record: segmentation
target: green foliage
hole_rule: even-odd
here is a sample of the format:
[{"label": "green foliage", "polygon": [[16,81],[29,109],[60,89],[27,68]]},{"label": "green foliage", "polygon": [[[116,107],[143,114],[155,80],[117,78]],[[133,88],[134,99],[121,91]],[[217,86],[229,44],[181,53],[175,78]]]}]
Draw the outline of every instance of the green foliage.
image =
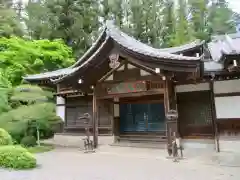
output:
[{"label": "green foliage", "polygon": [[0,127],[6,129],[12,136],[15,141],[20,142],[23,137],[27,134],[33,135],[36,137],[35,131],[35,127],[33,126],[32,122],[35,121],[39,127],[40,134],[40,138],[43,139],[53,136],[53,133],[52,126],[61,122],[60,118],[57,118],[55,114],[55,105],[51,103],[38,103],[40,104],[35,104],[27,106],[21,106],[18,108],[2,114],[0,116]]},{"label": "green foliage", "polygon": [[5,145],[12,145],[13,143],[11,135],[5,130],[1,128],[0,129],[0,146]]},{"label": "green foliage", "polygon": [[33,136],[26,136],[21,140],[21,144],[26,147],[32,147],[36,145],[37,144],[36,140],[37,141],[35,137]]},{"label": "green foliage", "polygon": [[8,78],[4,73],[0,72],[0,114],[4,112],[6,112],[11,109],[11,108],[9,104],[9,96],[11,93],[11,86],[12,88],[11,84],[8,80]]},{"label": "green foliage", "polygon": [[25,104],[29,104],[38,103],[47,102],[50,98],[51,100],[53,96],[52,92],[43,90],[43,89],[38,86],[34,85],[25,84],[21,85],[20,85],[14,88],[13,91],[11,98],[11,101],[20,102],[24,102]]},{"label": "green foliage", "polygon": [[26,10],[28,17],[25,22],[28,28],[31,37],[38,39],[44,38],[53,39],[59,38],[63,39],[66,44],[73,48],[74,54],[77,56],[81,55],[88,49],[92,42],[93,33],[98,30],[99,25],[98,20],[98,10],[99,3],[95,0],[67,0],[69,1],[61,0],[47,0],[45,1],[29,1]]},{"label": "green foliage", "polygon": [[71,49],[64,44],[63,41],[59,40],[50,41],[48,40],[35,40],[31,41],[22,39],[17,37],[8,38],[0,37],[0,71],[5,73],[8,78],[10,82],[14,85],[19,85],[22,80],[22,76],[29,74],[38,73],[58,69],[72,65],[74,61],[72,58],[72,53]]},{"label": "green foliage", "polygon": [[37,86],[30,85],[24,84],[26,85],[21,85],[14,88],[9,88],[12,89],[10,98],[7,98],[13,103],[18,105],[16,107],[0,114],[0,128],[6,129],[17,143],[20,143],[23,137],[28,136],[32,136],[37,137],[36,129],[38,126],[40,133],[40,139],[46,139],[52,137],[54,134],[54,126],[61,124],[61,119],[55,115],[55,105],[48,100],[53,98],[52,92],[47,91]]},{"label": "green foliage", "polygon": [[208,22],[209,33],[216,35],[220,35],[228,33],[232,33],[236,32],[236,24],[234,21],[234,17],[235,13],[229,8],[227,3],[226,0],[220,0],[222,1],[217,1],[213,3],[212,4],[208,11],[209,15],[207,24]]},{"label": "green foliage", "polygon": [[1,146],[0,149],[0,167],[6,168],[17,169],[30,169],[36,167],[36,160],[34,156],[24,148],[20,146]]},{"label": "green foliage", "polygon": [[13,35],[22,36],[23,34],[23,28],[19,20],[15,11],[9,6],[10,4],[6,1],[0,1],[0,37],[9,37]]}]

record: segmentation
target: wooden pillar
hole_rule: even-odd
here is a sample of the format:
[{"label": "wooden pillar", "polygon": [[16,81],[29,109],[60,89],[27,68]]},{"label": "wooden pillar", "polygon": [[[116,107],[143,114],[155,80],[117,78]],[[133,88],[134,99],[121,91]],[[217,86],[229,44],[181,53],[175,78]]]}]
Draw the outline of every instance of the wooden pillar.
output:
[{"label": "wooden pillar", "polygon": [[96,88],[94,88],[93,93],[93,138],[94,148],[97,148],[98,146],[98,123],[99,125],[98,120],[98,108],[97,101],[96,92]]},{"label": "wooden pillar", "polygon": [[[175,88],[172,80],[168,78],[166,78],[165,85],[164,101],[165,107],[165,112],[166,114],[170,111],[168,110],[176,110],[177,112],[177,102]],[[178,127],[178,123],[177,119],[174,121],[169,121],[167,118],[166,125],[166,134],[169,145],[170,144],[172,140],[172,138],[175,132],[176,137],[179,137]]]},{"label": "wooden pillar", "polygon": [[114,139],[114,143],[118,142],[120,134],[119,129],[120,131],[120,111],[119,113],[120,109],[119,100],[118,98],[114,98],[113,111],[113,117],[114,121],[113,126],[114,124],[113,131]]},{"label": "wooden pillar", "polygon": [[214,93],[214,83],[211,79],[209,86],[210,85],[211,100],[212,118],[212,123],[214,132],[215,140],[216,151],[219,152],[220,152],[219,141],[219,136],[217,123],[216,112],[215,102]]}]

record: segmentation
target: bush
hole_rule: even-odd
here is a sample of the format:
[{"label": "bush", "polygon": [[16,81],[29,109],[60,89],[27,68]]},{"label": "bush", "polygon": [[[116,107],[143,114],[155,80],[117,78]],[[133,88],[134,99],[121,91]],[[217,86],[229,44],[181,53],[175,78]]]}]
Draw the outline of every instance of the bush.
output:
[{"label": "bush", "polygon": [[25,146],[26,147],[32,147],[36,145],[37,144],[36,141],[37,141],[35,137],[33,136],[26,136],[21,140],[21,144]]},{"label": "bush", "polygon": [[12,145],[13,143],[12,138],[9,133],[5,130],[1,128],[0,129],[0,146],[5,145]]},{"label": "bush", "polygon": [[6,113],[1,114],[0,117],[0,127],[5,129],[5,130],[9,132],[9,133],[16,142],[21,143],[22,138],[27,134],[28,135],[35,136],[36,138],[36,128],[33,122],[37,122],[38,126],[39,126],[40,136],[41,139],[46,139],[50,138],[54,135],[54,131],[53,126],[61,123],[61,119],[55,115],[55,105],[51,103],[39,103],[41,104],[37,104],[26,106],[22,106],[16,109],[14,109]]},{"label": "bush", "polygon": [[10,145],[12,146],[4,146],[0,147],[0,167],[6,168],[19,169],[30,169],[36,167],[36,160],[34,156],[24,148],[20,146],[14,146]]}]

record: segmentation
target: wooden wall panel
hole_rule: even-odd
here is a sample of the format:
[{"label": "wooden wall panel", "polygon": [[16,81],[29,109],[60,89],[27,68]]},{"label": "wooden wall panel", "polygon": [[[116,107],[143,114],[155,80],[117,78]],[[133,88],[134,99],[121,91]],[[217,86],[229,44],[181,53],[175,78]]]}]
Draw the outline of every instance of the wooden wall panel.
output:
[{"label": "wooden wall panel", "polygon": [[179,121],[180,133],[182,137],[195,137],[200,136],[205,137],[207,136],[212,137],[214,134],[213,126],[212,122],[212,107],[211,102],[210,91],[201,91],[197,92],[177,93],[178,101]]}]

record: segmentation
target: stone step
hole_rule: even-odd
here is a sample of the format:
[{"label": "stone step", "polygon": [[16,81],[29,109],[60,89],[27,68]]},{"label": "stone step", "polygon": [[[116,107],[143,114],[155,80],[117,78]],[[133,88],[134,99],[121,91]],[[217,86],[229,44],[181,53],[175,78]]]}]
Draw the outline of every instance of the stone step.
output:
[{"label": "stone step", "polygon": [[129,141],[127,142],[121,141],[117,143],[110,144],[110,146],[126,147],[144,148],[148,148],[161,149],[166,149],[166,143],[162,142],[158,143],[151,143],[135,142],[129,142]]},{"label": "stone step", "polygon": [[150,143],[156,143],[154,142],[158,143],[160,142],[166,143],[167,139],[166,136],[157,135],[153,135],[151,134],[147,135],[131,134],[126,134],[124,135],[120,135],[118,139],[118,141],[122,142],[123,141],[131,142],[135,142],[139,143],[137,142]]}]

